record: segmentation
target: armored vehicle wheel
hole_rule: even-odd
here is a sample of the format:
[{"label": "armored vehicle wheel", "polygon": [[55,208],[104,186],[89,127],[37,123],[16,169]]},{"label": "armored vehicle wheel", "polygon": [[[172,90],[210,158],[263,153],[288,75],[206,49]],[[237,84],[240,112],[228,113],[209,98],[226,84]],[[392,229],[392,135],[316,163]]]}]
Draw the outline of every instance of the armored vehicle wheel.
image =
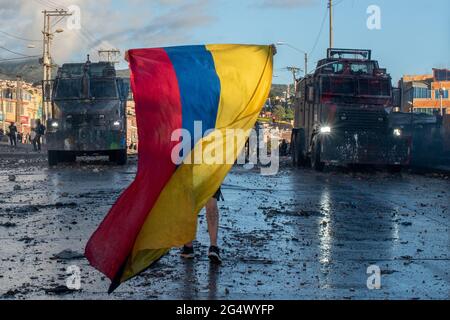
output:
[{"label": "armored vehicle wheel", "polygon": [[127,150],[119,150],[115,151],[112,151],[109,156],[109,158],[111,162],[115,162],[118,165],[125,165],[127,162]]},{"label": "armored vehicle wheel", "polygon": [[70,152],[61,152],[59,157],[59,161],[64,162],[70,163],[75,162],[76,162],[76,155],[74,153]]},{"label": "armored vehicle wheel", "polygon": [[293,163],[293,166],[297,167],[301,167],[306,165],[305,150],[304,143],[305,145],[305,133],[303,129],[297,129],[292,132],[291,146],[291,155]]},{"label": "armored vehicle wheel", "polygon": [[291,138],[291,152],[292,164],[295,168],[296,167],[298,166],[297,151],[296,143],[297,137],[296,132],[293,131]]},{"label": "armored vehicle wheel", "polygon": [[323,171],[325,167],[325,163],[321,161],[321,156],[320,158],[321,150],[321,143],[316,141],[313,146],[311,154],[311,165],[313,169],[319,172],[321,172]]},{"label": "armored vehicle wheel", "polygon": [[392,174],[396,174],[401,173],[402,169],[402,166],[400,165],[389,165],[387,168],[388,172]]},{"label": "armored vehicle wheel", "polygon": [[58,163],[59,158],[58,156],[58,152],[56,151],[48,151],[48,162],[49,166],[56,166]]}]

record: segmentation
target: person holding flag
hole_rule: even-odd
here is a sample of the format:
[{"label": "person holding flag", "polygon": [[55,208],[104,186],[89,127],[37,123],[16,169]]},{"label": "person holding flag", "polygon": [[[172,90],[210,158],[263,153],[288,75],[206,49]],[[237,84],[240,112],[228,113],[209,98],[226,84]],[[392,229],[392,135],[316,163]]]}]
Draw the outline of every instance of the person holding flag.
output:
[{"label": "person holding flag", "polygon": [[[272,82],[274,46],[268,45],[198,45],[190,46],[128,50],[127,57],[131,71],[131,86],[134,94],[139,141],[138,171],[135,180],[120,197],[90,239],[86,247],[85,254],[91,265],[96,268],[112,280],[109,292],[113,292],[120,284],[140,274],[164,256],[174,247],[180,247],[194,241],[197,229],[197,218],[200,211],[207,204],[216,211],[217,204],[211,201],[243,148],[250,133],[269,94]],[[180,165],[173,162],[172,155],[179,142],[172,139],[172,134],[180,128],[192,134],[191,150],[184,155],[187,160],[197,153],[215,147],[224,150],[226,158],[233,160],[225,163],[193,163],[184,160]],[[226,143],[229,130],[241,130],[247,135],[231,148],[223,148]],[[218,218],[216,222],[210,221],[213,247],[217,247]],[[196,121],[203,123],[202,136],[195,138],[194,130]],[[224,137],[218,144],[210,137],[216,135]]]}]

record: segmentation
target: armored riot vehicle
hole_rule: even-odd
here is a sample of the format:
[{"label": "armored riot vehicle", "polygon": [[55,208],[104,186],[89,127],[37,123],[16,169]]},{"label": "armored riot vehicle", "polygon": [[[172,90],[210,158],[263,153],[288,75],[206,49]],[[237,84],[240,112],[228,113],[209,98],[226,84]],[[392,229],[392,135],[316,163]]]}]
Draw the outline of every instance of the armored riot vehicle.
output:
[{"label": "armored riot vehicle", "polygon": [[127,155],[126,136],[127,132],[126,109],[126,104],[129,91],[129,87],[122,78],[117,77],[114,64],[107,62],[91,63],[88,56],[86,63],[77,63],[65,64],[59,69],[53,84],[53,89],[51,98],[52,118],[47,120],[47,140],[49,165],[55,165],[60,162],[74,162],[77,156],[106,155],[111,161],[123,166],[127,161]]},{"label": "armored riot vehicle", "polygon": [[394,128],[389,124],[388,111],[392,105],[393,101],[391,76],[385,70],[379,67],[378,62],[371,59],[371,50],[335,49],[328,49],[327,58],[319,61],[314,73],[299,81],[296,98],[294,128],[292,136],[291,152],[294,165],[305,165],[310,163],[314,169],[321,171],[326,164],[345,165],[361,164],[368,165],[385,165],[395,170],[409,163],[410,139],[404,137],[401,128]]}]

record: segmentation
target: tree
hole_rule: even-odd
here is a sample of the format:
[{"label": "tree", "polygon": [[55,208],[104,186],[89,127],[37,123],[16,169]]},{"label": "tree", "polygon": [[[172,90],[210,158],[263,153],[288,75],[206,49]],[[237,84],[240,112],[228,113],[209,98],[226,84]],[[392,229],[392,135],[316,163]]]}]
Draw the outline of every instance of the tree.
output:
[{"label": "tree", "polygon": [[291,107],[287,107],[289,108],[286,108],[285,116],[285,120],[286,120],[290,121],[294,119],[294,112],[292,108]]},{"label": "tree", "polygon": [[286,115],[286,111],[284,107],[280,105],[276,105],[274,109],[274,116],[275,116],[277,120],[281,120],[285,119]]}]

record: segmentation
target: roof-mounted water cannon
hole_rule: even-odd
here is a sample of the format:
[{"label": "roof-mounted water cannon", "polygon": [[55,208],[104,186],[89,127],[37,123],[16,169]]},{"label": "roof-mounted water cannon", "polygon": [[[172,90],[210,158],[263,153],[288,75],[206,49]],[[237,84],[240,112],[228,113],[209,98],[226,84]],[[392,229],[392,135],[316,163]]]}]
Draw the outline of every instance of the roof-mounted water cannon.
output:
[{"label": "roof-mounted water cannon", "polygon": [[371,60],[371,50],[363,49],[339,49],[331,48],[327,50],[327,58],[330,59],[336,58],[341,59],[345,59],[345,58],[349,59],[360,60]]}]

